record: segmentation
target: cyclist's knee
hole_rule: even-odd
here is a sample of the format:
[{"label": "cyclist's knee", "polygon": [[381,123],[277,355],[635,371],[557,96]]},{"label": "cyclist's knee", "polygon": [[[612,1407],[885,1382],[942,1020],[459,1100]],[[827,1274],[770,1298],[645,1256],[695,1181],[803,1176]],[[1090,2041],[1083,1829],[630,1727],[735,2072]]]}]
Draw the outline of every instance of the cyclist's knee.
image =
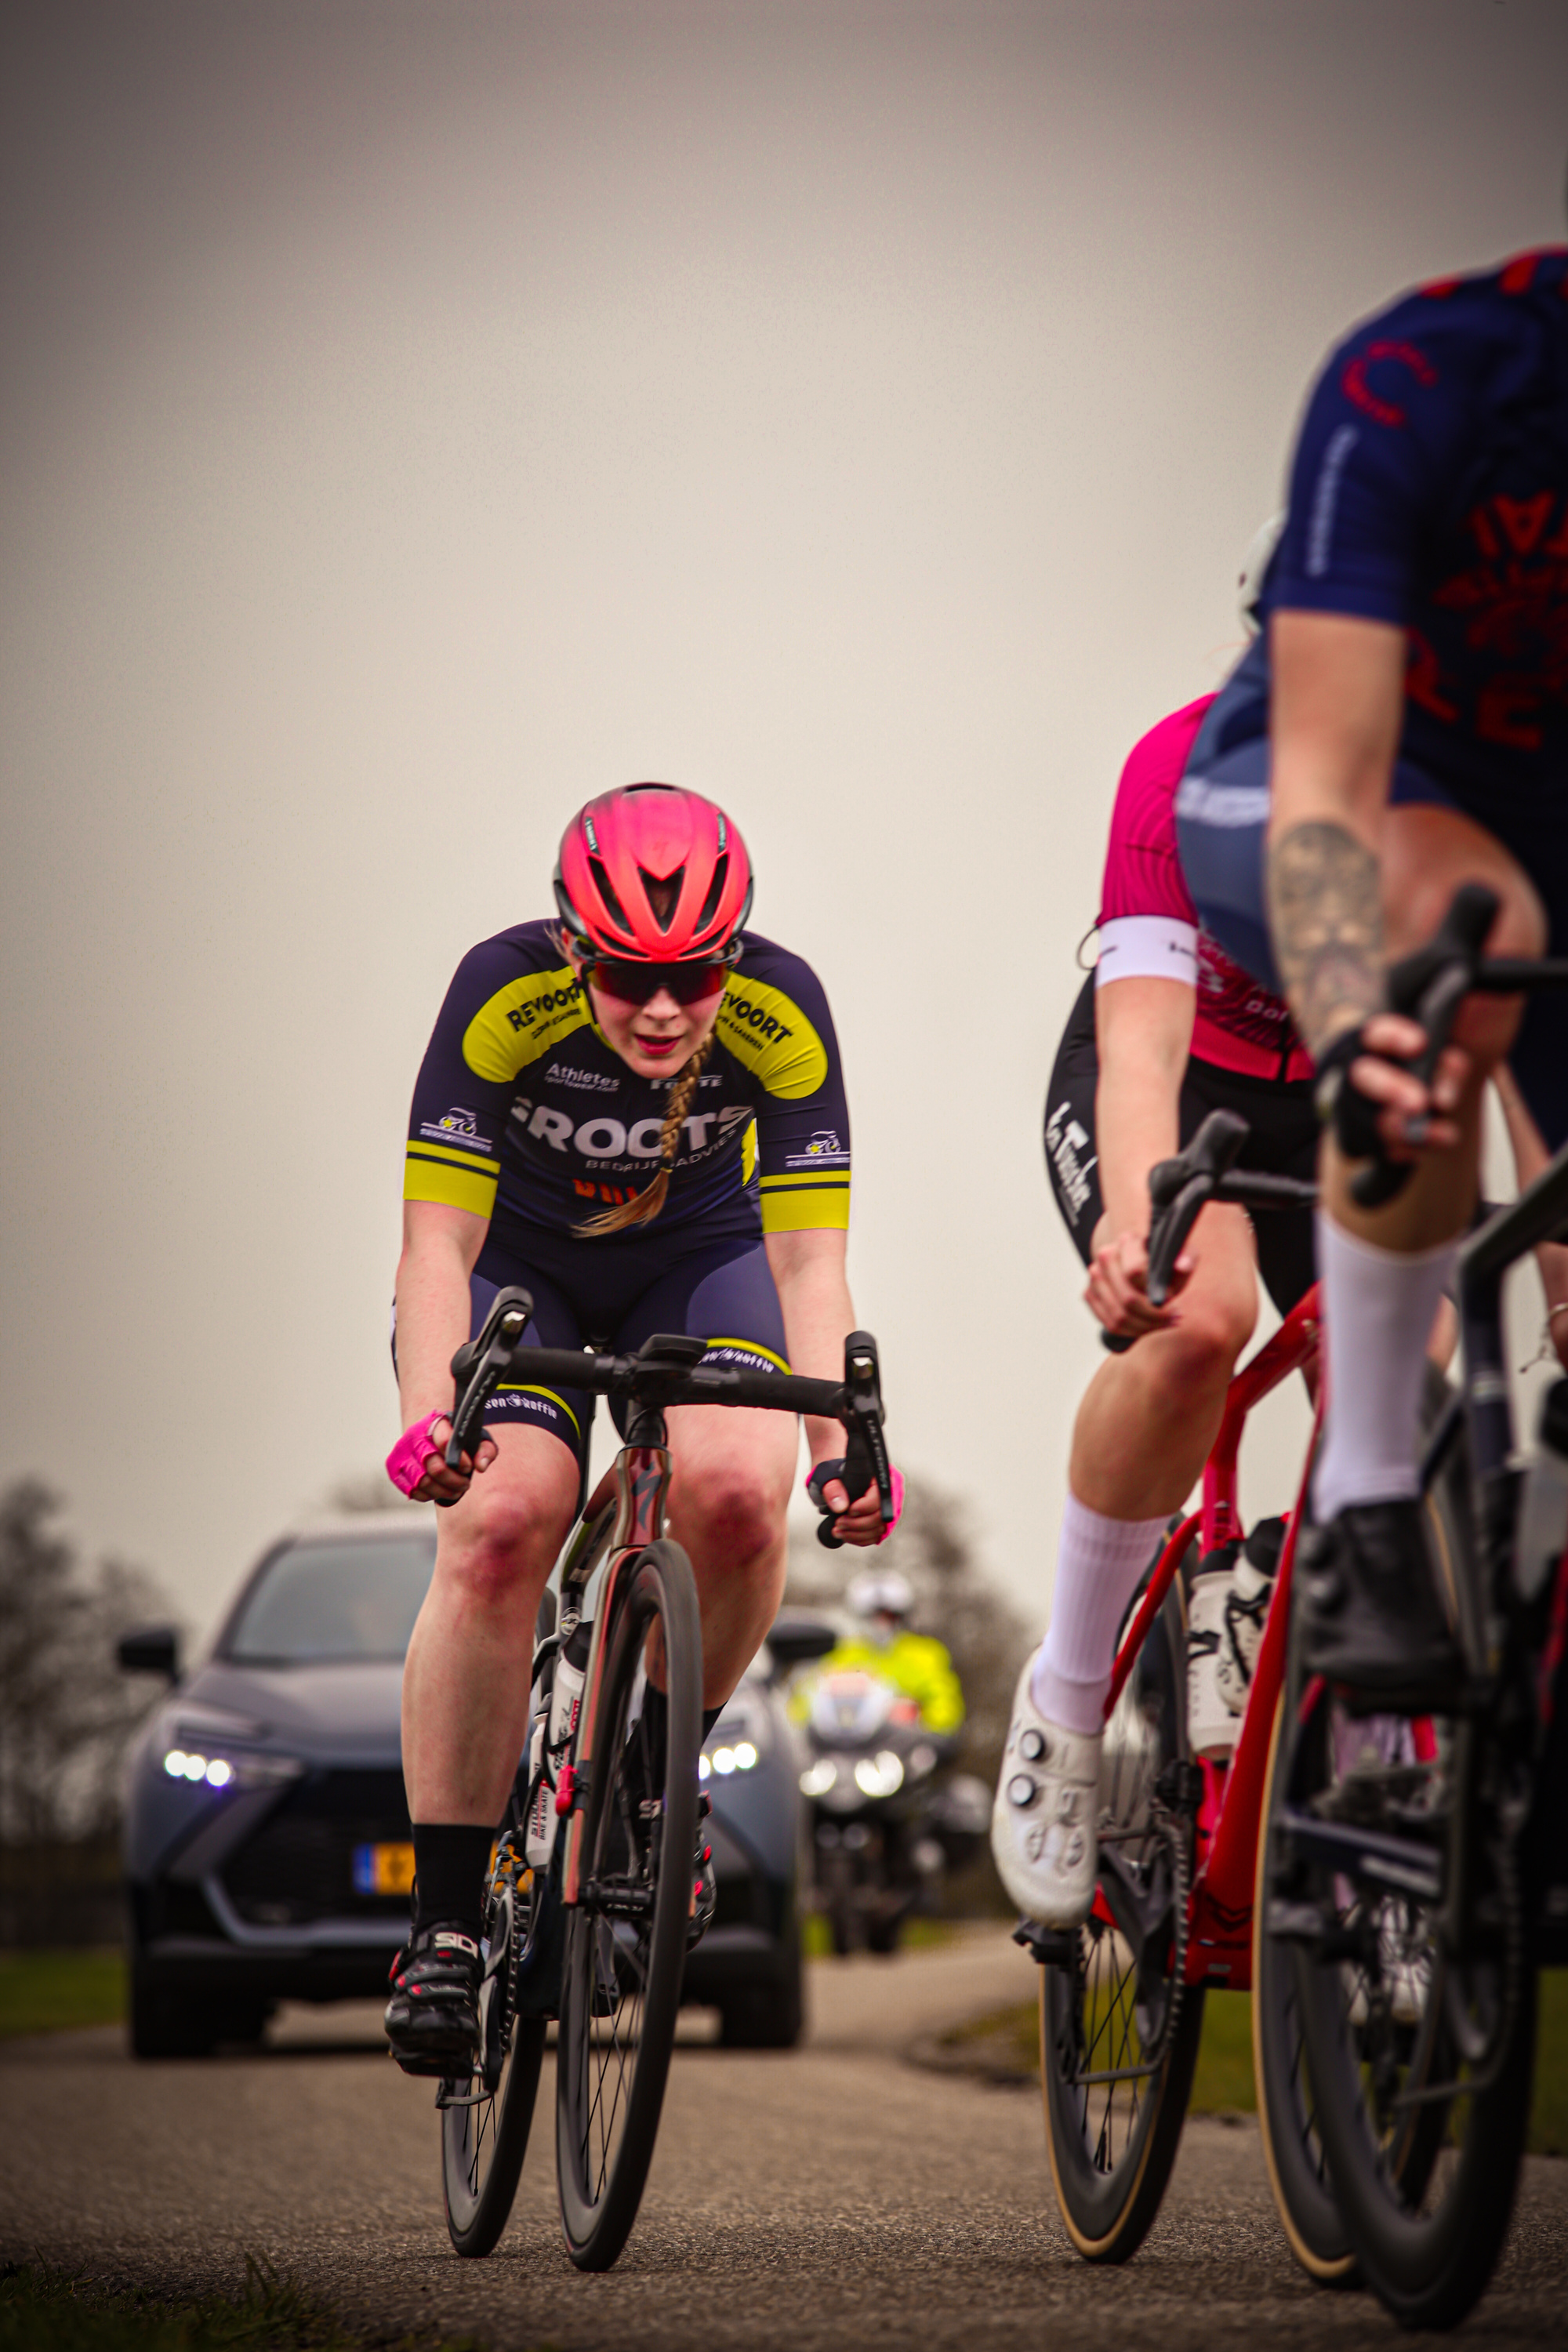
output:
[{"label": "cyclist's knee", "polygon": [[1174,1411],[1181,1411],[1195,1390],[1224,1385],[1230,1378],[1237,1360],[1251,1335],[1256,1318],[1256,1303],[1226,1291],[1196,1297],[1180,1307],[1182,1320],[1163,1338],[1153,1368],[1161,1388]]},{"label": "cyclist's knee", "polygon": [[1482,882],[1498,895],[1500,910],[1487,945],[1492,955],[1531,957],[1544,954],[1549,933],[1544,907],[1529,876],[1503,845],[1456,812],[1422,806],[1399,806],[1387,812],[1382,857],[1385,921],[1390,953],[1398,957],[1425,943],[1442,923],[1457,889],[1465,882]]},{"label": "cyclist's knee", "polygon": [[451,1539],[442,1547],[442,1568],[447,1578],[463,1585],[473,1599],[488,1603],[504,1600],[534,1579],[542,1562],[546,1571],[564,1533],[560,1513],[528,1490],[498,1484],[492,1490],[481,1475],[458,1508],[463,1517],[451,1529]]},{"label": "cyclist's knee", "polygon": [[682,1474],[678,1493],[679,1514],[707,1548],[722,1549],[732,1559],[742,1560],[767,1552],[779,1538],[786,1496],[773,1492],[773,1482],[754,1465],[737,1460],[719,1460]]}]

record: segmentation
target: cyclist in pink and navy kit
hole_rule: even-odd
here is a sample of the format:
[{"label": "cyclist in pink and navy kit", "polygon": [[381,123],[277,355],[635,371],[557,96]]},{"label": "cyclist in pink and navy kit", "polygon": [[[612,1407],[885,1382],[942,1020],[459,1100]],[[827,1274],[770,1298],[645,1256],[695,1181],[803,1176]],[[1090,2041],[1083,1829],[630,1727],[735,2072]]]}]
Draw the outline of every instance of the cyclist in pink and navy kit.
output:
[{"label": "cyclist in pink and navy kit", "polygon": [[[1180,1148],[1214,1108],[1235,1108],[1249,1124],[1242,1164],[1311,1180],[1319,1135],[1311,1069],[1283,1002],[1254,981],[1200,924],[1177,855],[1174,797],[1212,696],[1168,716],[1134,747],[1114,802],[1099,925],[1100,959],[1069,1018],[1051,1077],[1044,1128],[1047,1167],[1061,1213],[1089,1270],[1086,1299],[1105,1330],[1142,1343],[1100,1364],[1075,1421],[1049,1632],[1021,1674],[993,1818],[993,1848],[1003,1882],[1027,1917],[1064,1929],[1085,1916],[1094,1888],[1100,1736],[1119,1622],[1173,1515],[1183,1504],[1215,1437],[1232,1370],[1257,1321],[1258,1274],[1283,1313],[1314,1281],[1312,1222],[1305,1211],[1252,1222],[1242,1209],[1213,1202],[1203,1212],[1178,1267],[1171,1303],[1156,1309],[1145,1296],[1150,1169]],[[1243,613],[1250,613],[1251,577],[1243,574]]]},{"label": "cyclist in pink and navy kit", "polygon": [[[1140,1058],[1152,1042],[1162,1057],[1162,1092],[1175,1085],[1170,1150],[1186,1142],[1210,1110],[1224,1106],[1247,1118],[1251,1132],[1241,1164],[1311,1180],[1319,1126],[1312,1100],[1312,1068],[1282,1000],[1252,979],[1201,925],[1182,871],[1175,835],[1173,799],[1195,736],[1214,698],[1205,696],[1163,719],[1135,746],[1124,768],[1112,814],[1098,929],[1099,961],[1074,1005],[1060,1043],[1047,1097],[1045,1139],[1047,1171],[1059,1210],[1087,1265],[1107,1200],[1101,1137],[1101,1029],[1119,1030],[1130,1007],[1139,1029]],[[1288,1312],[1313,1281],[1311,1216],[1303,1212],[1262,1219],[1254,1236],[1263,1283],[1281,1313]],[[1175,982],[1181,994],[1140,989],[1131,997],[1108,996],[1111,983],[1149,980]],[[1135,1182],[1141,1222],[1147,1223],[1146,1169]],[[1160,1010],[1149,1038],[1150,1002]]]}]

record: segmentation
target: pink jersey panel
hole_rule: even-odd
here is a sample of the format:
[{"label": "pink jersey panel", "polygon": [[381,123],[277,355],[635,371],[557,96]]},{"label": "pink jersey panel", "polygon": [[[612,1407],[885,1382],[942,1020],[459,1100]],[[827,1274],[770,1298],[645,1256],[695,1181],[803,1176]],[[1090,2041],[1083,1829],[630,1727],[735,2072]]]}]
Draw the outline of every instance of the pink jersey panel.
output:
[{"label": "pink jersey panel", "polygon": [[1173,917],[1197,929],[1199,919],[1182,872],[1175,836],[1173,801],[1195,734],[1215,697],[1206,695],[1161,721],[1135,744],[1123,768],[1113,809],[1099,921],[1136,915]]},{"label": "pink jersey panel", "polygon": [[1258,985],[1203,930],[1181,867],[1174,822],[1173,800],[1198,729],[1215,697],[1204,696],[1162,720],[1135,745],[1124,766],[1113,809],[1099,921],[1131,916],[1163,916],[1186,923],[1198,932],[1198,998],[1192,1049],[1194,1057],[1245,1076],[1297,1080],[1312,1076],[1314,1067],[1297,1036],[1286,1004]]}]

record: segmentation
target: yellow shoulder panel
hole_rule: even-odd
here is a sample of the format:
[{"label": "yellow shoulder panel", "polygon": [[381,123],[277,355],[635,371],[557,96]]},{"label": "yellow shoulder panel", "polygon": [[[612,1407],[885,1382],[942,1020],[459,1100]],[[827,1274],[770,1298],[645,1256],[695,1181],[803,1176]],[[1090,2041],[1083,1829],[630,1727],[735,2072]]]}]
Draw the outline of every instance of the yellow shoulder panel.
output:
[{"label": "yellow shoulder panel", "polygon": [[478,1077],[495,1082],[508,1082],[544,1052],[554,1048],[572,1032],[591,1023],[584,991],[567,965],[552,971],[531,973],[510,983],[489,999],[468,1026],[463,1042],[464,1061]]},{"label": "yellow shoulder panel", "polygon": [[783,990],[750,979],[739,970],[729,982],[716,1023],[721,1040],[747,1071],[758,1078],[768,1093],[784,1099],[799,1099],[819,1090],[827,1074],[827,1053],[811,1024]]}]

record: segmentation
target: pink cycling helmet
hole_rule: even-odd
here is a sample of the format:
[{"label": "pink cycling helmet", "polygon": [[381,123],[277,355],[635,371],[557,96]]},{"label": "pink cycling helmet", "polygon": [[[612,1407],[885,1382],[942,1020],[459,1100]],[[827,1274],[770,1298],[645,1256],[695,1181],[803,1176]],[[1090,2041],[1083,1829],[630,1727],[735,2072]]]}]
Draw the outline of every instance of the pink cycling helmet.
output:
[{"label": "pink cycling helmet", "polygon": [[666,784],[644,782],[617,789],[593,800],[572,820],[563,839],[554,878],[554,895],[568,936],[585,954],[661,962],[727,961],[749,912],[754,886],[744,842],[724,813],[699,793]]}]

